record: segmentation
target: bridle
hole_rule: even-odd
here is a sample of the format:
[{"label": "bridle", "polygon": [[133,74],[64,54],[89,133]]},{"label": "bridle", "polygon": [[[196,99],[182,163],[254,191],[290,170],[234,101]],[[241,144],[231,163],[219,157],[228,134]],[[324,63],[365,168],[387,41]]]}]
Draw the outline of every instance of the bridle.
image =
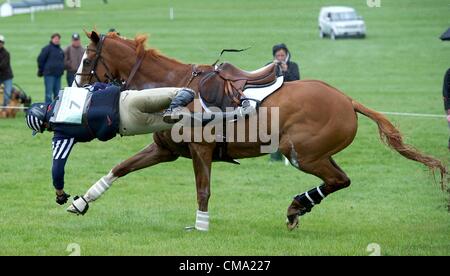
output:
[{"label": "bridle", "polygon": [[[86,66],[91,66],[92,69],[91,69],[89,73],[77,73],[74,75],[79,76],[87,76],[89,77],[88,82],[91,83],[94,79],[94,77],[96,81],[101,82],[101,81],[97,73],[97,68],[99,63],[100,63],[105,67],[106,71],[105,76],[108,81],[113,82],[117,82],[118,80],[112,76],[111,72],[109,68],[105,62],[101,54],[103,47],[104,41],[106,40],[106,36],[101,34],[100,39],[100,40],[97,44],[97,45],[96,49],[90,49],[89,47],[85,50],[88,52],[95,52],[95,57],[91,65],[91,61],[89,59],[85,59],[81,62],[83,62],[83,67]],[[81,87],[81,86],[77,81],[75,77],[75,83],[77,87]]]},{"label": "bridle", "polygon": [[[130,83],[140,67],[145,56],[145,51],[142,56],[137,58],[136,62],[132,69],[128,78],[124,83],[122,80],[116,78],[112,75],[111,71],[105,62],[101,54],[102,52],[104,42],[106,39],[108,37],[102,34],[95,50],[87,48],[87,52],[91,51],[96,53],[91,65],[91,61],[87,59],[83,59],[83,66],[91,66],[91,69],[89,73],[76,73],[75,76],[88,76],[89,78],[88,82],[90,83],[94,80],[101,82],[101,81],[97,73],[97,68],[100,62],[105,68],[106,72],[104,76],[108,81],[108,82],[120,85],[125,89],[127,89]],[[77,81],[75,77],[75,83],[78,87],[82,87]]]}]

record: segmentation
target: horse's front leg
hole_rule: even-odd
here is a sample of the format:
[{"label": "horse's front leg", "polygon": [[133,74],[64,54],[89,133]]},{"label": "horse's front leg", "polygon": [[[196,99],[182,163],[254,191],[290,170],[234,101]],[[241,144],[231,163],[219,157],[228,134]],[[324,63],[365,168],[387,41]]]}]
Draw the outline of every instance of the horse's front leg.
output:
[{"label": "horse's front leg", "polygon": [[84,196],[78,196],[74,198],[72,205],[68,207],[67,211],[72,213],[85,215],[89,207],[89,203],[95,201],[105,193],[117,179],[126,175],[131,172],[135,171],[161,163],[172,161],[178,158],[178,155],[175,155],[170,151],[154,143],[153,143],[135,155],[117,165],[106,175],[101,178],[92,186],[89,189]]},{"label": "horse's front leg", "polygon": [[[213,144],[200,144],[190,143],[189,146],[193,164],[196,182],[197,196],[198,208],[197,212],[196,217],[195,229],[202,231],[208,231],[209,227],[209,222],[208,203],[211,192],[210,191],[210,182],[212,159],[213,154],[214,146]],[[190,227],[186,229],[193,228]]]}]

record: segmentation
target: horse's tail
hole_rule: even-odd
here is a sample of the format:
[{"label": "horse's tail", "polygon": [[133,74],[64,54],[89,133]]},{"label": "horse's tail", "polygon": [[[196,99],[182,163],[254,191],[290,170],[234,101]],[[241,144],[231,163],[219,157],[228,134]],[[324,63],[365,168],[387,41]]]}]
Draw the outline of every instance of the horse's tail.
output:
[{"label": "horse's tail", "polygon": [[437,169],[440,171],[441,179],[441,186],[443,190],[446,183],[444,183],[447,172],[446,168],[441,161],[431,156],[427,156],[411,146],[404,143],[400,132],[385,116],[380,113],[370,109],[364,106],[356,101],[352,100],[352,104],[355,111],[364,115],[368,117],[377,123],[381,140],[390,147],[395,150],[408,159],[416,161],[422,163],[430,169],[434,171]]}]

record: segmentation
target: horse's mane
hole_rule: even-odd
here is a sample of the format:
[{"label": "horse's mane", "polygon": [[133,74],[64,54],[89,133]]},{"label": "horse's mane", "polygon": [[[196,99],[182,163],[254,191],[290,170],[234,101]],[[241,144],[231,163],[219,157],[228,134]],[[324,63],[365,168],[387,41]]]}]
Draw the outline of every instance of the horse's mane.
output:
[{"label": "horse's mane", "polygon": [[142,34],[138,35],[133,39],[129,39],[125,37],[123,37],[114,32],[109,32],[106,36],[109,38],[119,42],[128,46],[134,49],[135,49],[137,55],[140,56],[145,52],[147,56],[157,59],[161,58],[169,60],[173,62],[181,64],[181,62],[173,58],[168,57],[164,55],[158,50],[153,48],[149,48],[147,47],[148,35]]}]

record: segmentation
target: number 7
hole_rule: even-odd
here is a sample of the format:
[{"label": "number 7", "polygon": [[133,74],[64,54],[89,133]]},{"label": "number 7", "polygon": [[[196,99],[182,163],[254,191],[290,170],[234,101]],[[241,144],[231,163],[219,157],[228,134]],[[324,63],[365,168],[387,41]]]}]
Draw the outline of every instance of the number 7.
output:
[{"label": "number 7", "polygon": [[76,102],[72,100],[70,104],[69,109],[72,109],[73,104],[76,108],[77,106],[77,109],[80,109],[81,108]]}]

